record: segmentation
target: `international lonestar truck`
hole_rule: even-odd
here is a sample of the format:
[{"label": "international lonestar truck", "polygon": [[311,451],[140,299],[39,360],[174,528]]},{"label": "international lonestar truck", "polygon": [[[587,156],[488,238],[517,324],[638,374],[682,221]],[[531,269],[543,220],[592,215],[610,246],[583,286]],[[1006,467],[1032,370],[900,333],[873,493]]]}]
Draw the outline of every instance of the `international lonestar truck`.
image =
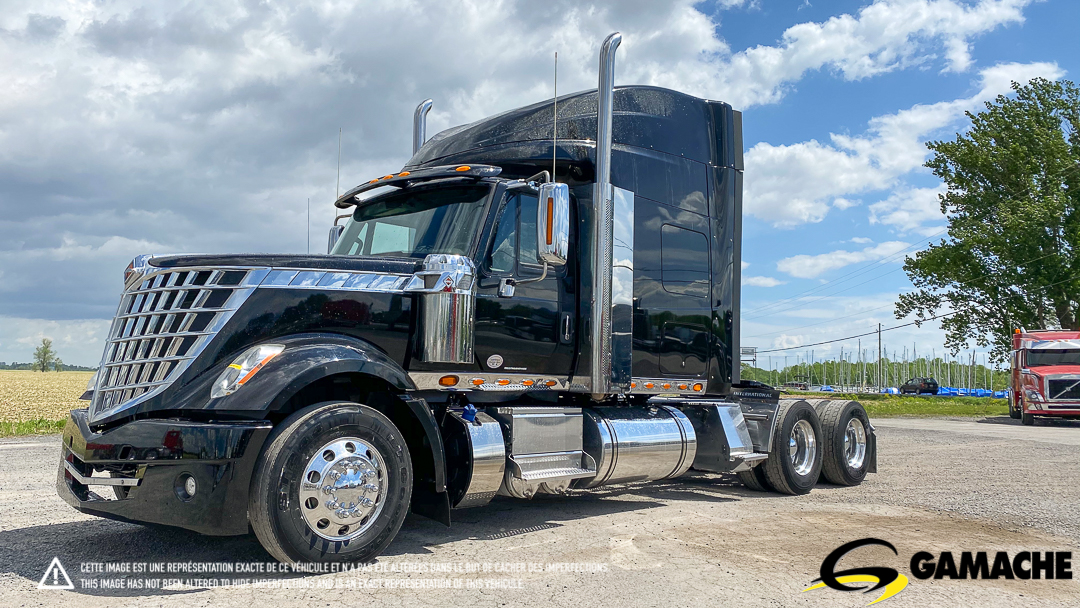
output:
[{"label": "international lonestar truck", "polygon": [[1035,416],[1080,417],[1080,332],[1067,330],[1038,330],[1030,331],[1017,329],[1013,335],[1013,350],[1011,360],[1011,389],[1009,393],[1009,413],[1012,418],[1021,419],[1024,425],[1034,425]]},{"label": "international lonestar truck", "polygon": [[601,47],[599,89],[521,108],[423,139],[427,101],[415,112],[413,157],[401,171],[363,183],[335,201],[349,219],[332,230],[329,255],[230,255],[138,256],[125,272],[125,288],[95,381],[88,389],[89,409],[74,410],[64,432],[57,491],[79,511],[116,519],[171,525],[215,535],[255,533],[274,558],[289,562],[371,559],[392,541],[409,509],[450,525],[452,509],[485,506],[496,494],[518,498],[677,477],[692,469],[735,474],[753,490],[806,494],[822,475],[831,483],[855,485],[876,468],[875,432],[858,402],[782,400],[772,388],[739,381],[738,354],[742,167],[741,116],[728,105],[654,87],[613,87],[614,59],[620,36],[614,33]]}]

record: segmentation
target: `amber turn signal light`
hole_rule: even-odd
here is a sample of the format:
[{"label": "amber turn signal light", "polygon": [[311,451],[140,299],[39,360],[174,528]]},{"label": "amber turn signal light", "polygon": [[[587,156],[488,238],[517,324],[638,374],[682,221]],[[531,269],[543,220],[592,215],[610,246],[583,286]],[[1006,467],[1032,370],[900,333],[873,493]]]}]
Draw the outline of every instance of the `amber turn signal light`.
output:
[{"label": "amber turn signal light", "polygon": [[442,386],[449,387],[456,386],[459,381],[459,377],[455,375],[448,375],[440,378],[438,383]]}]

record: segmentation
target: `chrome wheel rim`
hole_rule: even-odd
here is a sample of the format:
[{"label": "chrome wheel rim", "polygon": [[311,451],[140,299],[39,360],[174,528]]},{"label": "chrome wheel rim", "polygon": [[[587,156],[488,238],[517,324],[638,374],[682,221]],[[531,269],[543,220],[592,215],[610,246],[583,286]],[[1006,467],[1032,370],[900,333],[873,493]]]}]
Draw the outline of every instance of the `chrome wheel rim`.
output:
[{"label": "chrome wheel rim", "polygon": [[811,472],[816,462],[817,453],[816,446],[816,436],[812,426],[809,421],[804,419],[798,421],[793,427],[789,439],[789,455],[795,471],[800,476],[806,476]]},{"label": "chrome wheel rim", "polygon": [[860,469],[864,464],[867,448],[867,435],[864,423],[859,419],[853,417],[848,423],[845,430],[844,439],[844,452],[847,466],[852,469]]},{"label": "chrome wheel rim", "polygon": [[331,541],[347,541],[361,535],[374,524],[385,503],[388,480],[384,460],[374,446],[358,438],[344,437],[327,443],[315,451],[305,467],[299,493],[300,510],[307,526],[318,536]]}]

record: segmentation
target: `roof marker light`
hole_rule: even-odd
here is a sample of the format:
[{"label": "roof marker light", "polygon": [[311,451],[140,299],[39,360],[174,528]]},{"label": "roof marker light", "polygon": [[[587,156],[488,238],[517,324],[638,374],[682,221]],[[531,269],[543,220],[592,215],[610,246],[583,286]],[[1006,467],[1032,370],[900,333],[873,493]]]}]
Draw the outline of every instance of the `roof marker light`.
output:
[{"label": "roof marker light", "polygon": [[471,167],[467,165],[461,165],[463,166],[458,166],[455,170],[459,172],[463,172],[468,171],[472,168]]}]

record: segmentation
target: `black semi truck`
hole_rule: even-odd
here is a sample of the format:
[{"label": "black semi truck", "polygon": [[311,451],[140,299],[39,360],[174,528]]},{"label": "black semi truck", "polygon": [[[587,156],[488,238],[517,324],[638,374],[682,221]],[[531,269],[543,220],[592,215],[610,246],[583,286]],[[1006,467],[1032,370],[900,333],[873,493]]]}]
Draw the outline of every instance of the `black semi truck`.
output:
[{"label": "black semi truck", "polygon": [[88,408],[73,411],[66,426],[57,486],[60,497],[82,512],[120,520],[177,526],[216,536],[255,533],[272,556],[285,562],[372,560],[394,539],[409,509],[449,525],[454,509],[485,506],[496,495],[528,499],[535,495],[678,477],[691,469],[735,474],[752,490],[808,493],[822,475],[831,483],[855,485],[876,468],[875,432],[858,402],[781,399],[778,390],[738,379],[742,163],[741,114],[727,105],[656,87],[613,87],[615,52],[622,37],[613,33],[601,46],[599,88],[511,111],[423,139],[429,100],[416,108],[413,157],[400,172],[373,179],[345,193],[335,203],[347,221],[331,230],[329,255],[199,255],[139,256],[125,269],[125,287],[96,376],[87,390]]}]

